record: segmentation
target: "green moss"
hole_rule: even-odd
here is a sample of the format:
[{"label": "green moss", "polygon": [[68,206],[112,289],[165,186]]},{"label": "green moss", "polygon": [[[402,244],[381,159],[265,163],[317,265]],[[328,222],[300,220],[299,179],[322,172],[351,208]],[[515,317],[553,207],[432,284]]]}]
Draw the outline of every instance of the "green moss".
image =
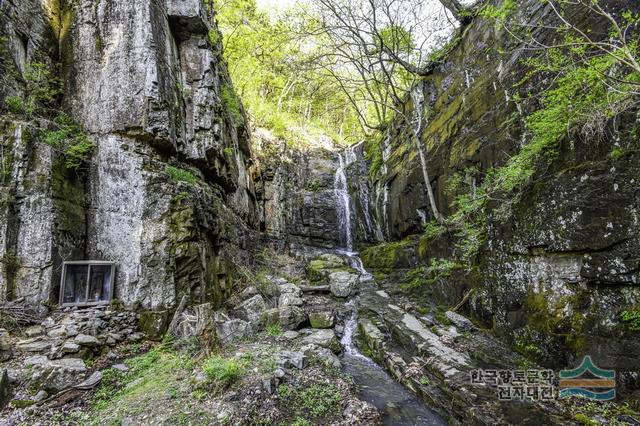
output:
[{"label": "green moss", "polygon": [[623,310],[620,314],[620,320],[626,325],[629,330],[634,331],[640,331],[640,308],[636,309],[630,310]]},{"label": "green moss", "polygon": [[5,252],[0,261],[2,264],[3,270],[5,277],[6,283],[6,287],[7,298],[9,299],[13,298],[14,294],[17,275],[22,263],[20,257],[14,252],[9,250]]},{"label": "green moss", "polygon": [[625,155],[625,151],[622,148],[618,147],[614,147],[609,154],[609,157],[613,160],[618,160],[624,156]]},{"label": "green moss", "polygon": [[601,424],[597,421],[584,414],[580,413],[575,415],[574,416],[574,420],[578,422],[579,424],[587,426],[597,426]]},{"label": "green moss", "polygon": [[197,184],[197,179],[195,175],[191,171],[179,168],[172,166],[167,166],[166,170],[168,174],[170,179],[175,182],[184,182],[193,185]]},{"label": "green moss", "polygon": [[406,249],[410,246],[410,241],[401,241],[397,242],[387,243],[367,248],[360,253],[365,267],[374,269],[391,270],[400,267],[402,263],[406,263],[408,254]]}]

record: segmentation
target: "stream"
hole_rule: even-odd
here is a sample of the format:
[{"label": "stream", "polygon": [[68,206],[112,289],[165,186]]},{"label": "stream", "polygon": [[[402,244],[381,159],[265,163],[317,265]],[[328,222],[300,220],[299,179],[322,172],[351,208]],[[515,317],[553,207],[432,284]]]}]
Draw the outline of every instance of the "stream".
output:
[{"label": "stream", "polygon": [[[341,342],[344,349],[344,354],[342,358],[343,370],[352,377],[357,386],[360,398],[370,403],[380,411],[383,424],[390,426],[445,425],[446,423],[439,415],[430,409],[402,385],[394,380],[386,371],[372,360],[360,353],[353,342],[353,336],[358,324],[357,310],[357,300],[353,299],[345,305],[351,308],[352,313],[344,328],[344,332]],[[360,272],[360,282],[373,281],[372,275],[366,271],[360,258],[357,253],[353,251],[353,240],[351,226],[351,202],[345,169],[353,160],[352,152],[347,148],[344,156],[338,152],[338,166],[334,181],[334,192],[337,203],[337,212],[340,225],[340,245],[345,248],[335,250],[336,254],[346,257],[350,266]]]},{"label": "stream", "polygon": [[343,370],[351,376],[357,385],[360,398],[372,404],[381,412],[383,424],[390,426],[430,425],[445,425],[446,423],[438,414],[428,408],[415,396],[399,383],[394,380],[387,372],[370,359],[360,353],[353,343],[353,334],[357,327],[357,309],[354,303],[352,317],[345,324],[344,334],[341,341],[345,351],[342,359]]}]

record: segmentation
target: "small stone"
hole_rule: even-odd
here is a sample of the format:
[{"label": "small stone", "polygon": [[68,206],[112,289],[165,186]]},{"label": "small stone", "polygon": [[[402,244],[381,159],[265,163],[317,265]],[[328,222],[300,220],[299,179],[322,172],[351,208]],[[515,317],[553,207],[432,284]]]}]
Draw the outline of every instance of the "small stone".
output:
[{"label": "small stone", "polygon": [[99,345],[99,341],[96,337],[84,334],[78,334],[74,339],[76,343],[82,346],[92,347],[97,346]]},{"label": "small stone", "polygon": [[0,329],[0,362],[4,362],[9,360],[12,356],[12,345],[11,338],[8,332],[4,329]]},{"label": "small stone", "polygon": [[17,343],[17,347],[21,350],[27,352],[49,352],[52,347],[52,342],[38,339],[35,340],[31,339],[29,340],[21,341]]},{"label": "small stone", "polygon": [[67,333],[66,328],[63,324],[59,326],[55,327],[50,330],[47,332],[47,336],[53,338],[65,338],[67,337]]},{"label": "small stone", "polygon": [[79,344],[70,341],[66,341],[63,345],[61,349],[62,352],[66,354],[76,353],[79,352],[80,348]]},{"label": "small stone", "polygon": [[111,368],[122,372],[128,372],[129,370],[129,368],[124,364],[115,364],[111,366]]},{"label": "small stone", "polygon": [[245,320],[250,322],[254,322],[260,319],[260,315],[264,312],[267,306],[262,296],[260,295],[256,295],[251,298],[241,303],[236,310],[236,314],[241,318]]},{"label": "small stone", "polygon": [[133,333],[127,336],[127,340],[131,342],[138,342],[144,339],[144,334],[139,332],[135,332],[137,333]]},{"label": "small stone", "polygon": [[41,325],[34,325],[36,326],[27,327],[29,328],[25,329],[24,333],[27,337],[32,338],[40,336],[42,336],[45,334],[45,330],[43,326]]},{"label": "small stone", "polygon": [[282,293],[278,300],[278,306],[302,306],[304,302],[303,302],[302,298],[299,297],[292,293]]},{"label": "small stone", "polygon": [[290,330],[283,333],[283,337],[289,340],[293,340],[299,337],[300,335],[300,333],[296,331]]},{"label": "small stone", "polygon": [[475,325],[471,321],[465,317],[459,314],[452,311],[446,311],[445,314],[446,318],[450,320],[454,325],[464,331],[471,331],[476,329]]},{"label": "small stone", "polygon": [[279,367],[284,369],[291,368],[296,368],[300,370],[304,369],[307,364],[307,357],[301,352],[288,351],[284,351],[277,355],[276,360]]},{"label": "small stone", "polygon": [[33,400],[36,403],[43,401],[48,397],[48,393],[46,391],[42,390],[40,390],[35,396]]},{"label": "small stone", "polygon": [[330,290],[332,294],[336,297],[342,298],[346,298],[352,295],[355,291],[357,286],[358,280],[358,275],[344,271],[332,272],[329,276],[330,284]]},{"label": "small stone", "polygon": [[275,377],[279,379],[283,378],[286,374],[284,370],[280,368],[279,368],[275,370],[274,375]]}]

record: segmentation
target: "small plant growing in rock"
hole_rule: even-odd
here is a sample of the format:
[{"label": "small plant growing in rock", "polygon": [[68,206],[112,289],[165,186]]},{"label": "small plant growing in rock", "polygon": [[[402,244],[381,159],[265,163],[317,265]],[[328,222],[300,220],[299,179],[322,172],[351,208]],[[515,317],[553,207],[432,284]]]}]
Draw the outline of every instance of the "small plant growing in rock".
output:
[{"label": "small plant growing in rock", "polygon": [[621,321],[627,324],[628,328],[632,331],[640,331],[640,309],[636,310],[626,310],[621,312],[620,317]]},{"label": "small plant growing in rock", "polygon": [[266,327],[266,331],[268,335],[273,336],[280,336],[283,332],[283,330],[280,324],[271,324]]},{"label": "small plant growing in rock", "polygon": [[196,176],[190,171],[172,166],[168,166],[166,170],[171,180],[175,182],[184,182],[192,185],[196,184],[197,180]]}]

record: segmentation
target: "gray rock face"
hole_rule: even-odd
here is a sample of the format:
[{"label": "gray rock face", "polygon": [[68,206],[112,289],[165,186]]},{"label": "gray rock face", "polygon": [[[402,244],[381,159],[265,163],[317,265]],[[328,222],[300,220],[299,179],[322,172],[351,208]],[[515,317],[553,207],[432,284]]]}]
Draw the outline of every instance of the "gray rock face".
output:
[{"label": "gray rock face", "polygon": [[25,359],[24,365],[30,368],[31,375],[30,380],[30,386],[35,388],[44,390],[50,393],[56,393],[83,381],[87,370],[83,360],[76,358],[65,358],[57,360],[50,360],[43,356],[35,356]]},{"label": "gray rock face", "polygon": [[333,189],[334,176],[337,165],[337,156],[329,150],[332,142],[326,141],[327,149],[319,146],[306,151],[289,149],[284,142],[279,140],[263,129],[258,129],[254,134],[254,139],[260,148],[257,154],[260,159],[263,181],[261,187],[257,188],[259,197],[264,200],[262,216],[266,233],[271,236],[295,242],[318,246],[333,247],[339,242],[339,225],[336,208],[336,201]]},{"label": "gray rock face", "polygon": [[336,297],[342,298],[346,298],[354,294],[357,289],[358,279],[359,281],[359,275],[344,271],[332,272],[329,276],[330,286],[331,293]]},{"label": "gray rock face", "polygon": [[[250,148],[244,119],[230,113],[220,98],[222,91],[231,88],[219,45],[210,45],[208,31],[216,31],[210,11],[202,0],[178,0],[151,2],[106,0],[98,5],[89,0],[64,5],[71,21],[62,23],[66,49],[61,68],[65,84],[64,107],[96,146],[89,165],[78,172],[65,169],[63,156],[37,140],[37,124],[0,120],[3,152],[11,152],[12,168],[9,181],[0,183],[0,211],[0,255],[15,259],[15,271],[0,274],[0,300],[24,296],[30,303],[57,298],[60,260],[104,259],[118,262],[115,295],[128,305],[138,302],[151,309],[173,306],[184,293],[195,303],[208,301],[218,305],[226,295],[227,270],[224,256],[233,256],[257,219],[253,184],[248,168]],[[49,45],[50,27],[39,1],[1,2],[0,24],[3,46],[3,75],[13,75],[0,90],[0,97],[23,94],[21,74],[30,60],[53,62],[47,55],[57,50],[58,40]],[[26,43],[19,34],[28,35]]]}]

